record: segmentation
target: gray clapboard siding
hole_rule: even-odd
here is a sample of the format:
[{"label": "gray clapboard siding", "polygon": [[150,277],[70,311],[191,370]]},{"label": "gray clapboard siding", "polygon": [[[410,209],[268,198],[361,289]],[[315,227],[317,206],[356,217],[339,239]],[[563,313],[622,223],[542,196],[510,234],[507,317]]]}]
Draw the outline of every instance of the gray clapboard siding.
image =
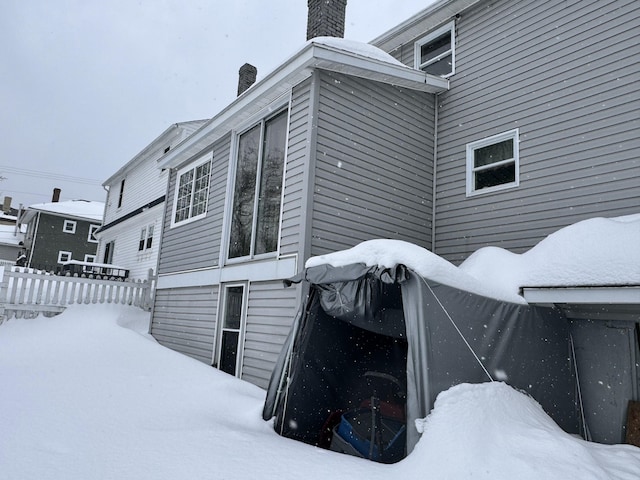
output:
[{"label": "gray clapboard siding", "polygon": [[[436,205],[436,252],[457,263],[483,245],[497,245],[516,251],[526,250],[554,231],[576,221],[595,216],[613,216],[636,213],[640,196],[640,164],[636,153],[639,146],[640,76],[637,66],[640,50],[636,34],[640,26],[640,3],[619,0],[612,2],[522,2],[482,3],[467,12],[457,22],[456,74],[451,79],[451,90],[440,96],[438,135],[438,187]],[[465,144],[514,128],[520,130],[520,187],[467,198],[465,194]]]},{"label": "gray clapboard siding", "polygon": [[160,344],[211,365],[213,354],[214,339],[216,328],[216,312],[218,297],[218,286],[196,286],[194,287],[156,290],[151,333]]},{"label": "gray clapboard siding", "polygon": [[311,118],[312,112],[310,108],[312,79],[308,79],[293,89],[291,98],[289,131],[283,202],[282,222],[280,236],[280,255],[297,254],[303,256],[301,248],[302,235],[301,226],[306,191],[308,171],[309,145],[311,130]]},{"label": "gray clapboard siding", "polygon": [[274,366],[294,319],[297,307],[297,287],[284,288],[282,281],[267,282],[251,283],[249,287],[248,303],[244,347],[242,378],[264,388],[267,386]]},{"label": "gray clapboard siding", "polygon": [[432,186],[433,132],[433,96],[338,74],[322,72],[320,78],[317,139],[315,149],[316,158],[312,218],[311,255],[317,255],[353,246],[362,241],[375,238],[400,238],[429,248]]},{"label": "gray clapboard siding", "polygon": [[[207,214],[205,218],[171,228],[171,214],[173,207],[176,184],[176,172],[172,171],[168,192],[163,239],[161,247],[159,272],[164,274],[216,266],[219,262],[219,258],[222,233],[225,197],[226,192],[231,133],[213,145],[213,159],[211,172]],[[193,158],[198,159],[202,153]]]}]

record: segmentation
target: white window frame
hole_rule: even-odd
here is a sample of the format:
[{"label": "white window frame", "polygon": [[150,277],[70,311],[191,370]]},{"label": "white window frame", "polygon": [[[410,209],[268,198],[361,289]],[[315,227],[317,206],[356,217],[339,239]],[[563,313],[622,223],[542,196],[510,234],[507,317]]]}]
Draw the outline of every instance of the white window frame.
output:
[{"label": "white window frame", "polygon": [[213,160],[213,152],[209,152],[197,160],[185,167],[177,171],[174,189],[174,196],[171,217],[171,222],[170,227],[181,226],[203,218],[207,215],[209,193],[211,185],[211,173],[212,165],[209,171],[208,183],[207,190],[205,207],[203,213],[191,217],[191,209],[193,206],[193,196],[195,192],[192,188],[191,199],[189,207],[190,212],[188,218],[177,222],[175,220],[179,191],[179,187],[180,177],[193,169],[194,175],[193,182],[195,182],[195,170],[202,165]]},{"label": "white window frame", "polygon": [[77,222],[72,220],[69,220],[65,219],[63,225],[63,232],[66,233],[71,234],[75,234],[77,226]]},{"label": "white window frame", "polygon": [[100,227],[100,225],[91,224],[89,227],[89,231],[87,239],[88,242],[94,243],[98,243],[98,241],[95,237],[95,233]]},{"label": "white window frame", "polygon": [[[238,345],[236,355],[235,376],[239,378],[241,377],[243,365],[244,347],[247,314],[249,285],[248,282],[235,282],[220,285],[220,298],[218,312],[218,318],[215,343],[214,356],[212,364],[220,370],[220,357],[222,353],[222,346],[223,334],[225,330],[232,331],[238,331]],[[226,314],[227,302],[227,290],[233,287],[243,287],[242,309],[239,329],[228,329],[223,326]]]},{"label": "white window frame", "polygon": [[62,251],[62,250],[58,252],[58,258],[57,263],[61,263],[66,262],[72,260],[72,252],[66,251]]},{"label": "white window frame", "polygon": [[[155,224],[151,223],[141,229],[138,244],[138,252],[142,252],[151,249],[153,245],[153,238],[155,228]],[[149,241],[151,241],[152,245],[149,245]]]},{"label": "white window frame", "polygon": [[[509,189],[519,186],[519,129],[515,129],[472,142],[466,145],[466,195],[467,197]],[[515,181],[475,190],[475,173],[489,168],[501,165],[507,165],[513,163],[515,170],[514,180]],[[513,140],[513,158],[507,159],[480,167],[474,167],[475,150],[488,146],[502,142],[508,140]]]},{"label": "white window frame", "polygon": [[95,261],[97,257],[96,255],[86,254],[84,256],[84,262],[88,262],[95,263]]},{"label": "white window frame", "polygon": [[[451,21],[424,37],[416,41],[414,45],[414,69],[421,70],[429,65],[434,63],[450,54],[451,54],[451,72],[445,75],[442,75],[443,78],[447,78],[455,74],[455,21]],[[431,42],[439,37],[448,31],[450,32],[451,49],[430,59],[426,62],[421,62],[421,48],[422,46]]]}]

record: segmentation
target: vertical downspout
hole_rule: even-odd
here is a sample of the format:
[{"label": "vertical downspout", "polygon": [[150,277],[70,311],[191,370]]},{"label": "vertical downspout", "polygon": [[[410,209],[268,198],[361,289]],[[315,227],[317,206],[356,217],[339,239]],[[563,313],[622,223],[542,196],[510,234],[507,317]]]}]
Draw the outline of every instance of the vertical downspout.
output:
[{"label": "vertical downspout", "polygon": [[31,265],[33,254],[35,247],[39,225],[40,216],[41,212],[37,212],[36,222],[35,223],[32,242],[30,246],[29,256],[28,260],[27,265],[28,268],[32,268]]},{"label": "vertical downspout", "polygon": [[436,199],[437,177],[438,146],[438,107],[439,93],[434,93],[434,136],[433,159],[432,195],[432,216],[431,239],[431,252],[435,254],[436,228]]}]

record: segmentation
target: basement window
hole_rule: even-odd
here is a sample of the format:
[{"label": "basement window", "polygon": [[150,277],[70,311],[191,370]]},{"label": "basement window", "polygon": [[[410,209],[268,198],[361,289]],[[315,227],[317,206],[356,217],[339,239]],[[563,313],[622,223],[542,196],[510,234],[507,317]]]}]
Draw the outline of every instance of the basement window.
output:
[{"label": "basement window", "polygon": [[436,76],[447,77],[455,74],[455,22],[450,22],[414,43],[414,62],[415,68]]},{"label": "basement window", "polygon": [[467,171],[466,194],[470,196],[519,186],[519,133],[516,129],[467,144],[466,149],[466,167]]}]

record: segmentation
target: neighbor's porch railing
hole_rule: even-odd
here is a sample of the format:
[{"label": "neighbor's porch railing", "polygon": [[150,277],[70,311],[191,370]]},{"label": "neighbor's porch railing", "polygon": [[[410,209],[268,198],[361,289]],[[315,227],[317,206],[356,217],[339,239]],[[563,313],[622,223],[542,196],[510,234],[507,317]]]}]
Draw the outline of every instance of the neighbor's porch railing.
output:
[{"label": "neighbor's porch railing", "polygon": [[150,271],[148,280],[141,281],[127,281],[99,278],[92,276],[60,276],[25,268],[0,266],[0,323],[15,316],[17,318],[32,318],[41,313],[46,316],[52,316],[62,312],[70,304],[102,304],[107,303],[133,305],[148,311],[151,307],[155,285],[155,279]]}]

